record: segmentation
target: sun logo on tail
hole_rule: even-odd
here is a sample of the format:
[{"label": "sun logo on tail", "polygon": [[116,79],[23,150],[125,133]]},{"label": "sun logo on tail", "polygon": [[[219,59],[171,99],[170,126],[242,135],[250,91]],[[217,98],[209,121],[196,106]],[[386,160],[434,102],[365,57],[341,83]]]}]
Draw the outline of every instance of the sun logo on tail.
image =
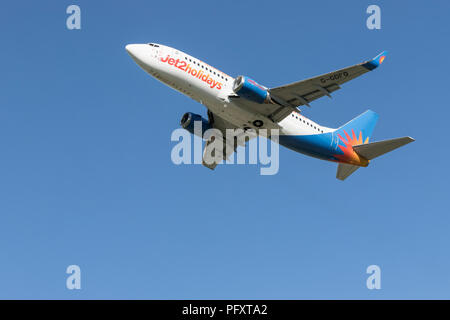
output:
[{"label": "sun logo on tail", "polygon": [[338,134],[337,135],[344,145],[338,144],[339,149],[342,151],[342,154],[335,154],[334,157],[339,161],[353,164],[357,165],[361,165],[366,162],[362,158],[353,150],[353,146],[356,145],[365,144],[369,142],[369,136],[364,141],[361,130],[359,133],[359,137],[357,137],[353,129],[351,130],[352,136],[350,136],[344,129],[345,138]]}]

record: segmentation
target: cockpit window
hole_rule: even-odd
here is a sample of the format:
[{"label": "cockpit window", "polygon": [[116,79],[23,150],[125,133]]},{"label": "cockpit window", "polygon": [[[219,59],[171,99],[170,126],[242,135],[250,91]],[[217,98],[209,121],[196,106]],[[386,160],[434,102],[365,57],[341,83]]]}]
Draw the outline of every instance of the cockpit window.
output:
[{"label": "cockpit window", "polygon": [[150,46],[155,47],[159,47],[159,45],[151,43],[149,43]]}]

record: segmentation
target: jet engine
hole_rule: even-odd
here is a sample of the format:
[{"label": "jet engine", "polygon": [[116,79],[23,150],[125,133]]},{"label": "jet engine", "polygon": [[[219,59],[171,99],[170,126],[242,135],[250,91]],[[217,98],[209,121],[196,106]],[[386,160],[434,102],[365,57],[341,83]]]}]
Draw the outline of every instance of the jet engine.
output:
[{"label": "jet engine", "polygon": [[270,96],[267,88],[259,84],[252,79],[245,76],[238,76],[235,80],[233,84],[233,89],[234,93],[244,98],[260,104],[264,103],[268,103],[270,100]]},{"label": "jet engine", "polygon": [[[205,119],[200,115],[189,112],[186,112],[181,119],[180,124],[182,127],[191,133],[203,138],[204,132],[211,128],[212,128],[208,120]],[[201,131],[197,132],[194,131],[195,127],[194,123],[197,122],[197,121],[201,123]],[[197,126],[199,126],[200,127],[198,123]]]}]

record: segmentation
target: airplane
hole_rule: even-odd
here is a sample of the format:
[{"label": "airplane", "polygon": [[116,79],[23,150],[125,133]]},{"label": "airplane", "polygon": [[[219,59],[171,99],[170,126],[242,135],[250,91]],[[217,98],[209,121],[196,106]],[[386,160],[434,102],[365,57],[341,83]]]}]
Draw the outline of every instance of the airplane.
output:
[{"label": "airplane", "polygon": [[[207,129],[214,128],[224,132],[228,129],[242,128],[244,133],[249,130],[258,134],[260,129],[279,129],[279,144],[297,152],[320,159],[338,163],[336,179],[344,180],[359,168],[368,166],[370,161],[384,154],[414,141],[410,136],[374,142],[369,141],[378,118],[376,113],[369,110],[338,128],[324,127],[300,114],[299,106],[310,106],[311,102],[324,96],[331,97],[331,93],[339,89],[342,84],[373,70],[383,63],[387,53],[386,50],[370,60],[332,72],[274,88],[268,88],[245,76],[232,77],[202,61],[177,49],[157,43],[129,44],[125,47],[127,52],[138,65],[157,80],[206,106],[208,119],[204,118],[200,115],[189,112],[183,114],[180,125],[194,135],[194,121],[201,121],[202,125],[201,138]],[[227,159],[237,148],[236,142],[224,141],[224,149],[221,161]],[[209,163],[203,160],[203,165],[211,169],[215,168],[218,162]],[[204,158],[210,142],[206,140]],[[225,148],[227,143],[232,144],[231,148]]]}]

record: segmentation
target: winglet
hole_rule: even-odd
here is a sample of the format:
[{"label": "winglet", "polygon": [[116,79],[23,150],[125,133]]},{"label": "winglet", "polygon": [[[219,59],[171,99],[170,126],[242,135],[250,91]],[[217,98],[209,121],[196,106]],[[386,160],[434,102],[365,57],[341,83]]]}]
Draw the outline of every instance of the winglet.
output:
[{"label": "winglet", "polygon": [[376,68],[380,65],[381,65],[385,58],[388,52],[389,51],[384,51],[371,60],[362,64],[362,66],[366,68],[370,71]]}]

